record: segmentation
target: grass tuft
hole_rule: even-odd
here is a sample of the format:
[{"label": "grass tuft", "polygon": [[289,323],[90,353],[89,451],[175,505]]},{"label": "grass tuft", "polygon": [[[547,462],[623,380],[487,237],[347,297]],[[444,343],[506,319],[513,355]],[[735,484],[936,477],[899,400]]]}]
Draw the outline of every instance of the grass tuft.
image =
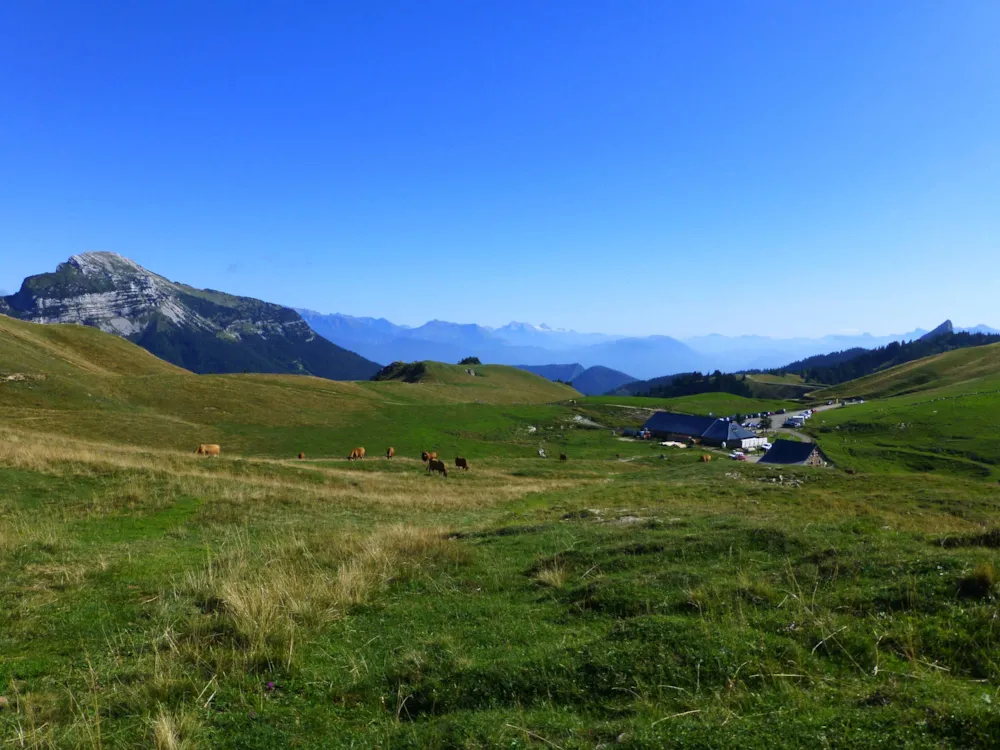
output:
[{"label": "grass tuft", "polygon": [[969,573],[960,578],[958,585],[959,597],[981,599],[991,596],[996,586],[997,580],[997,572],[992,562],[984,562],[979,564]]}]

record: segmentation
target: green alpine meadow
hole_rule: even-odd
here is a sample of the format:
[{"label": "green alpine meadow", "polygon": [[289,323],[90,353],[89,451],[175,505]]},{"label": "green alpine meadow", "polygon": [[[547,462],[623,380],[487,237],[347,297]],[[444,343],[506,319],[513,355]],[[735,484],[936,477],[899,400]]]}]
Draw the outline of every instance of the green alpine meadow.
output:
[{"label": "green alpine meadow", "polygon": [[[116,336],[83,326],[42,325],[0,316],[0,746],[24,748],[560,748],[995,747],[1000,735],[998,453],[975,437],[999,412],[1000,359],[994,346],[954,351],[813,394],[815,402],[862,397],[867,401],[819,413],[804,427],[831,460],[827,467],[754,465],[707,445],[682,448],[622,436],[657,408],[697,414],[806,405],[714,394],[677,399],[583,398],[572,388],[511,367],[426,363],[388,368],[372,381],[338,382],[302,375],[190,373]],[[438,453],[448,474],[429,473],[423,451]],[[196,455],[200,444],[220,445],[219,457]],[[346,460],[357,446],[367,449],[363,460]]]}]

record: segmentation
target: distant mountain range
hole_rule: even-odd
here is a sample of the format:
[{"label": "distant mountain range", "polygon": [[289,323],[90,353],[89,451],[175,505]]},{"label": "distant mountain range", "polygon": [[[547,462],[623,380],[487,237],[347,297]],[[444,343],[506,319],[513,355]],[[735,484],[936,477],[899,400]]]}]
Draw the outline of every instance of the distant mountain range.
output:
[{"label": "distant mountain range", "polygon": [[692,370],[710,366],[708,360],[680,341],[664,336],[640,338],[618,337],[602,334],[585,334],[520,323],[512,323],[497,329],[473,324],[459,324],[435,320],[414,328],[396,325],[383,319],[359,318],[339,314],[327,315],[299,309],[302,316],[316,332],[333,342],[376,362],[431,360],[455,363],[468,356],[476,356],[485,363],[515,365],[547,365],[559,362],[578,362],[585,369],[599,365],[621,371],[661,374],[666,369]]},{"label": "distant mountain range", "polygon": [[310,374],[336,380],[369,379],[380,366],[317,335],[295,310],[254,299],[230,295],[212,290],[200,290],[164,278],[115,253],[93,252],[75,255],[52,272],[26,278],[18,293],[0,298],[0,314],[40,323],[72,323],[88,325],[126,338],[165,360],[197,373],[219,373],[248,372]]},{"label": "distant mountain range", "polygon": [[601,366],[594,366],[586,369],[578,363],[563,365],[544,365],[538,366],[518,365],[519,368],[549,379],[571,384],[576,390],[586,395],[602,395],[633,382],[635,378],[622,372]]},{"label": "distant mountain range", "polygon": [[[418,327],[399,326],[383,319],[353,317],[340,314],[326,314],[300,309],[299,313],[321,335],[333,342],[378,362],[430,360],[457,362],[466,356],[477,356],[484,362],[534,367],[565,362],[577,363],[584,369],[601,366],[646,379],[683,372],[720,370],[726,372],[775,368],[816,355],[856,348],[873,349],[893,342],[915,340],[929,332],[922,329],[890,336],[875,336],[867,334],[781,339],[759,336],[729,337],[715,334],[681,340],[665,336],[631,337],[576,332],[516,322],[497,328],[435,320]],[[967,331],[989,333],[995,329],[980,325]]]},{"label": "distant mountain range", "polygon": [[[775,369],[819,355],[855,349],[871,350],[895,342],[916,340],[929,333],[921,329],[893,336],[851,335],[780,339],[758,336],[699,336],[682,340],[666,336],[631,337],[601,333],[584,333],[515,321],[499,328],[434,320],[417,327],[397,325],[388,320],[300,310],[212,290],[200,290],[164,278],[119,255],[104,252],[78,254],[52,272],[27,278],[18,293],[0,297],[0,313],[33,321],[85,323],[124,336],[170,362],[198,372],[302,372],[335,379],[364,379],[392,361],[434,360],[453,364],[472,355],[487,363],[530,367],[572,363],[582,369],[560,379],[590,390],[610,382],[609,391],[635,378],[645,380],[679,373]],[[991,334],[997,330],[980,324],[954,333]]]}]

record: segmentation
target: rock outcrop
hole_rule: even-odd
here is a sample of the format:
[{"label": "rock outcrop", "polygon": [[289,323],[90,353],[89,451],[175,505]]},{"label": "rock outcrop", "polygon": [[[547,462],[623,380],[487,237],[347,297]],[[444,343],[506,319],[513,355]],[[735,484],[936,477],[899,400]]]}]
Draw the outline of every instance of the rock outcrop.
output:
[{"label": "rock outcrop", "polygon": [[92,252],[76,255],[58,266],[55,272],[27,278],[18,293],[0,299],[0,313],[39,323],[71,323],[91,326],[127,338],[166,360],[198,373],[245,372],[300,373],[335,379],[369,379],[380,366],[318,336],[294,309],[212,290],[200,290],[165,278],[114,252]]}]

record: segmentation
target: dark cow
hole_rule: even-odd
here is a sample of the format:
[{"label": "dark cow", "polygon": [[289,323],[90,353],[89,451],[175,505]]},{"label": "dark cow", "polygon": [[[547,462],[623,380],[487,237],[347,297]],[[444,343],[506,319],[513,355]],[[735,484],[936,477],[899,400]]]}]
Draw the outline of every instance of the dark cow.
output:
[{"label": "dark cow", "polygon": [[561,461],[566,461],[569,459],[568,458],[567,454],[563,453],[561,453],[559,457],[560,462]]},{"label": "dark cow", "polygon": [[463,457],[455,457],[455,464],[456,468],[460,468],[467,471],[469,467],[467,459]]},{"label": "dark cow", "polygon": [[440,472],[445,477],[447,477],[447,469],[443,461],[436,459],[431,459],[428,461],[427,472],[428,474],[435,472]]}]

